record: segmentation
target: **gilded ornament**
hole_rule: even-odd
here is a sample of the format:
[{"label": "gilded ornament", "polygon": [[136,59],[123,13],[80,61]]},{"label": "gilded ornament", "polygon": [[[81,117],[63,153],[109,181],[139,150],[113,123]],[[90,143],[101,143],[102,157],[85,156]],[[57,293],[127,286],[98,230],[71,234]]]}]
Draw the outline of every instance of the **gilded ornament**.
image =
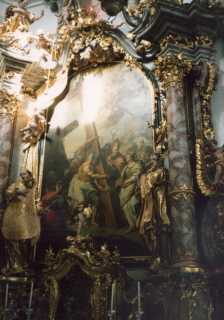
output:
[{"label": "gilded ornament", "polygon": [[[223,147],[217,147],[217,142],[213,139],[207,140],[204,147],[204,145],[199,137],[196,141],[195,151],[196,149],[196,174],[197,182],[202,193],[207,196],[212,196],[212,195],[224,192],[224,181],[223,168],[224,164],[223,153]],[[206,168],[205,163],[205,157],[204,153],[210,155],[213,160],[213,164],[206,167],[208,168],[215,167],[215,174],[213,180],[213,184],[208,177]]]},{"label": "gilded ornament", "polygon": [[206,47],[212,47],[213,45],[213,40],[207,36],[197,36],[196,39],[195,43],[195,47],[199,45]]},{"label": "gilded ornament", "polygon": [[194,198],[195,193],[192,189],[192,188],[187,187],[185,184],[182,186],[175,186],[170,190],[169,195],[172,199],[177,200],[181,198],[184,198],[185,200],[189,197],[193,197]]},{"label": "gilded ornament", "polygon": [[190,259],[195,261],[196,260],[197,262],[198,258],[198,253],[197,249],[195,249],[191,251],[187,250],[189,251],[184,251],[184,252],[179,248],[178,247],[177,253],[175,259],[176,260],[183,260]]},{"label": "gilded ornament", "polygon": [[168,0],[168,1],[179,4],[183,4],[183,0]]},{"label": "gilded ornament", "polygon": [[184,83],[183,83],[185,75],[191,70],[192,66],[192,65],[191,61],[187,60],[183,57],[182,53],[178,53],[180,54],[172,55],[168,55],[164,58],[160,56],[158,58],[156,62],[154,63],[156,64],[155,75],[158,76],[163,83],[163,90],[165,91],[167,90],[169,86],[174,87],[178,86],[183,87]]},{"label": "gilded ornament", "polygon": [[196,40],[190,40],[185,37],[170,35],[166,37],[165,37],[160,44],[160,47],[161,51],[165,49],[169,44],[172,44],[177,45],[182,48],[193,49],[200,45],[201,46],[208,47],[212,47],[213,43],[212,39],[207,36],[198,36],[197,35]]},{"label": "gilded ornament", "polygon": [[165,49],[168,45],[169,44],[174,44],[179,46],[180,47],[184,48],[193,49],[194,47],[194,42],[184,37],[178,36],[168,35],[170,36],[165,37],[160,44],[160,47],[161,51]]},{"label": "gilded ornament", "polygon": [[20,92],[20,94],[25,95],[23,96],[29,97],[36,98],[36,93],[34,89],[30,87],[22,86]]},{"label": "gilded ornament", "polygon": [[206,87],[200,89],[200,94],[203,99],[204,100],[208,100],[212,97],[213,91],[214,91],[217,80],[218,74],[218,69],[216,65],[212,63],[208,62],[206,62],[206,64],[209,70],[209,74],[208,83]]},{"label": "gilded ornament", "polygon": [[20,73],[18,73],[14,71],[8,71],[10,72],[6,72],[2,75],[1,79],[14,80],[18,81],[19,83],[21,80],[22,74]]},{"label": "gilded ornament", "polygon": [[25,8],[28,4],[28,2],[24,0],[21,0],[18,5],[12,4],[6,8],[5,15],[5,21],[0,21],[0,39],[3,41],[9,41],[7,46],[13,50],[23,54],[28,54],[30,50],[30,33],[28,33],[29,29],[29,25],[38,20],[42,18],[44,14],[44,10],[41,10],[40,17],[35,17],[35,15],[28,12]]},{"label": "gilded ornament", "polygon": [[[121,24],[115,27],[102,20],[95,20],[96,14],[94,10],[92,10],[88,13],[83,9],[77,9],[77,15],[74,19],[74,25],[65,26],[59,27],[58,32],[60,36],[60,39],[71,40],[71,48],[69,57],[67,60],[67,64],[72,66],[74,70],[78,70],[90,64],[91,65],[95,66],[99,63],[124,59],[130,66],[141,67],[141,64],[127,53],[125,55],[123,48],[109,35],[104,34],[118,28],[122,25]],[[139,45],[143,51],[151,44],[147,41],[141,40]],[[72,40],[71,39],[71,35],[78,32],[78,38]],[[81,58],[80,53],[84,51]],[[90,47],[90,50],[85,50]]]},{"label": "gilded ornament", "polygon": [[[217,147],[217,141],[215,141],[215,135],[214,131],[212,127],[211,118],[211,112],[210,99],[212,95],[217,82],[218,75],[218,71],[217,66],[212,63],[206,62],[205,67],[207,71],[207,79],[206,85],[201,86],[200,90],[200,94],[202,101],[201,105],[202,115],[202,119],[203,127],[201,132],[198,132],[198,136],[196,142],[195,151],[196,149],[196,176],[197,182],[201,191],[204,195],[209,196],[220,193],[224,191],[224,187],[222,169],[223,162],[222,157],[222,147],[220,148]],[[215,169],[215,173],[213,179],[211,176],[210,169],[214,167]],[[205,160],[209,157],[214,160],[212,163]]]},{"label": "gilded ornament", "polygon": [[20,105],[23,98],[23,96],[19,94],[16,94],[12,92],[9,90],[0,90],[0,115],[3,119],[4,118],[8,115],[11,120],[15,118],[16,115]]},{"label": "gilded ornament", "polygon": [[156,152],[161,153],[164,149],[165,151],[165,141],[167,137],[167,109],[166,102],[162,99],[161,99],[163,103],[163,109],[162,107],[163,113],[163,119],[164,120],[160,121],[160,125],[157,127],[150,124],[148,120],[148,126],[149,128],[153,128],[155,134],[156,140],[155,144],[156,146]]},{"label": "gilded ornament", "polygon": [[156,305],[160,304],[158,303],[162,301],[163,301],[170,296],[173,292],[177,284],[177,282],[172,280],[169,273],[165,277],[165,278],[158,286],[157,282],[156,284],[154,284],[151,282],[147,281],[145,286],[146,296]]},{"label": "gilded ornament", "polygon": [[140,0],[138,5],[134,6],[130,6],[129,8],[125,7],[125,11],[127,12],[130,17],[134,17],[138,19],[139,15],[143,14],[144,8],[150,8],[150,19],[155,15],[156,11],[156,10],[155,6],[154,1],[150,0]]},{"label": "gilded ornament", "polygon": [[224,2],[221,0],[200,0],[200,2],[204,4],[209,8],[215,8],[220,7],[220,5]]}]

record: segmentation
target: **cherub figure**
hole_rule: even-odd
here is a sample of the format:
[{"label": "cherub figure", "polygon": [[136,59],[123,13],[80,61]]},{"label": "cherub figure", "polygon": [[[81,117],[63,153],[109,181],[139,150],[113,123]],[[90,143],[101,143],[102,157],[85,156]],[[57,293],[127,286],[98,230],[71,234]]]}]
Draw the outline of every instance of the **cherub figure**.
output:
[{"label": "cherub figure", "polygon": [[86,216],[84,212],[84,207],[83,205],[79,205],[78,209],[78,213],[76,217],[75,216],[75,220],[77,220],[78,230],[77,229],[77,233],[79,236],[82,232],[82,230],[87,229],[87,221]]},{"label": "cherub figure", "polygon": [[25,134],[22,140],[24,142],[28,142],[31,137],[35,137],[38,138],[42,133],[44,129],[44,124],[45,126],[46,121],[44,117],[44,110],[39,110],[36,108],[35,108],[33,117],[31,119],[27,126],[20,130],[20,132],[25,132]]},{"label": "cherub figure", "polygon": [[37,36],[31,36],[31,38],[37,41],[37,49],[39,49],[42,54],[42,57],[45,62],[46,62],[50,59],[49,58],[51,59],[51,54],[49,53],[49,49],[50,43],[53,44],[54,44],[54,40],[47,37],[48,36],[44,34],[44,30],[42,29],[38,29],[36,32]]},{"label": "cherub figure", "polygon": [[62,8],[60,13],[59,14],[55,14],[56,17],[61,17],[62,21],[67,25],[69,24],[69,20],[71,20],[71,16],[70,9],[69,11],[72,1],[73,0],[63,0],[62,3]]},{"label": "cherub figure", "polygon": [[221,148],[217,146],[218,142],[214,139],[210,139],[205,143],[205,147],[204,145],[201,145],[201,147],[204,151],[204,152],[212,157],[214,161],[215,171],[214,183],[224,183],[224,144]]},{"label": "cherub figure", "polygon": [[91,204],[89,204],[87,205],[89,206],[84,208],[84,213],[87,219],[90,219],[92,216],[92,211]]}]

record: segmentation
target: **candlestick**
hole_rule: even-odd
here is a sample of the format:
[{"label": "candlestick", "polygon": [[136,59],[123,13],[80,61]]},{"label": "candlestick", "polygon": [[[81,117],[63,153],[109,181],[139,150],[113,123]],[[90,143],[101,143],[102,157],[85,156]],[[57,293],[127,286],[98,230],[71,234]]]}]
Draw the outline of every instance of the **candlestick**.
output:
[{"label": "candlestick", "polygon": [[31,309],[32,300],[33,290],[34,283],[32,281],[31,283],[31,288],[30,293],[29,306],[28,308]]},{"label": "candlestick", "polygon": [[114,282],[112,285],[111,298],[111,312],[113,310],[113,306],[114,296]]},{"label": "candlestick", "polygon": [[113,320],[113,318],[116,312],[115,310],[110,310],[109,312],[108,310],[108,315],[110,320]]},{"label": "candlestick", "polygon": [[8,295],[8,291],[9,285],[10,284],[6,283],[6,287],[5,300],[5,309],[7,309]]},{"label": "candlestick", "polygon": [[141,309],[140,304],[140,282],[138,282],[138,311],[142,310]]},{"label": "candlestick", "polygon": [[141,318],[144,313],[144,312],[139,310],[139,311],[136,312],[135,315],[136,313],[136,318],[137,320],[141,320]]}]

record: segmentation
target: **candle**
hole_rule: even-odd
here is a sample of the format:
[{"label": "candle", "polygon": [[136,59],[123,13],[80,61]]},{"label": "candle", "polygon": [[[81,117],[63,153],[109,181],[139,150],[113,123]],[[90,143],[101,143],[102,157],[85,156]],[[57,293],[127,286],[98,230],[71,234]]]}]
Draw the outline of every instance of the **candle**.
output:
[{"label": "candle", "polygon": [[141,310],[140,305],[140,282],[138,282],[138,311],[140,311]]},{"label": "candle", "polygon": [[32,300],[33,290],[34,283],[32,281],[31,283],[31,287],[30,294],[29,305],[29,309],[31,309]]},{"label": "candle", "polygon": [[8,291],[9,285],[10,284],[6,283],[6,287],[5,300],[5,309],[7,309],[8,295]]},{"label": "candle", "polygon": [[113,306],[114,296],[114,282],[112,285],[111,298],[111,310],[113,310]]}]

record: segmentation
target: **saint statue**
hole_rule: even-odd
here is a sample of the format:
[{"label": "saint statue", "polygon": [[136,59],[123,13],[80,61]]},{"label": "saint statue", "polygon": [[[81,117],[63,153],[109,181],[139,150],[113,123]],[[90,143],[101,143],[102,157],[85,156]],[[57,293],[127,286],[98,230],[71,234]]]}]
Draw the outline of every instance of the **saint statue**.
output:
[{"label": "saint statue", "polygon": [[[4,239],[5,237],[6,259],[6,265],[2,271],[5,274],[16,274],[27,273],[29,269],[29,263],[32,257],[32,248],[37,241],[40,231],[40,221],[38,215],[38,209],[35,201],[36,199],[36,184],[31,172],[27,169],[22,169],[20,173],[21,181],[12,183],[6,191],[6,196],[9,202],[3,217],[2,232]],[[39,211],[42,209],[40,206]]]},{"label": "saint statue", "polygon": [[141,211],[137,221],[137,227],[140,233],[144,238],[148,247],[152,254],[152,259],[150,269],[152,271],[157,271],[160,266],[167,267],[171,264],[170,243],[170,220],[167,211],[167,205],[166,200],[167,196],[168,170],[162,166],[162,159],[160,154],[156,153],[152,153],[150,157],[150,162],[151,168],[146,173],[141,176],[140,184],[142,203]]}]

